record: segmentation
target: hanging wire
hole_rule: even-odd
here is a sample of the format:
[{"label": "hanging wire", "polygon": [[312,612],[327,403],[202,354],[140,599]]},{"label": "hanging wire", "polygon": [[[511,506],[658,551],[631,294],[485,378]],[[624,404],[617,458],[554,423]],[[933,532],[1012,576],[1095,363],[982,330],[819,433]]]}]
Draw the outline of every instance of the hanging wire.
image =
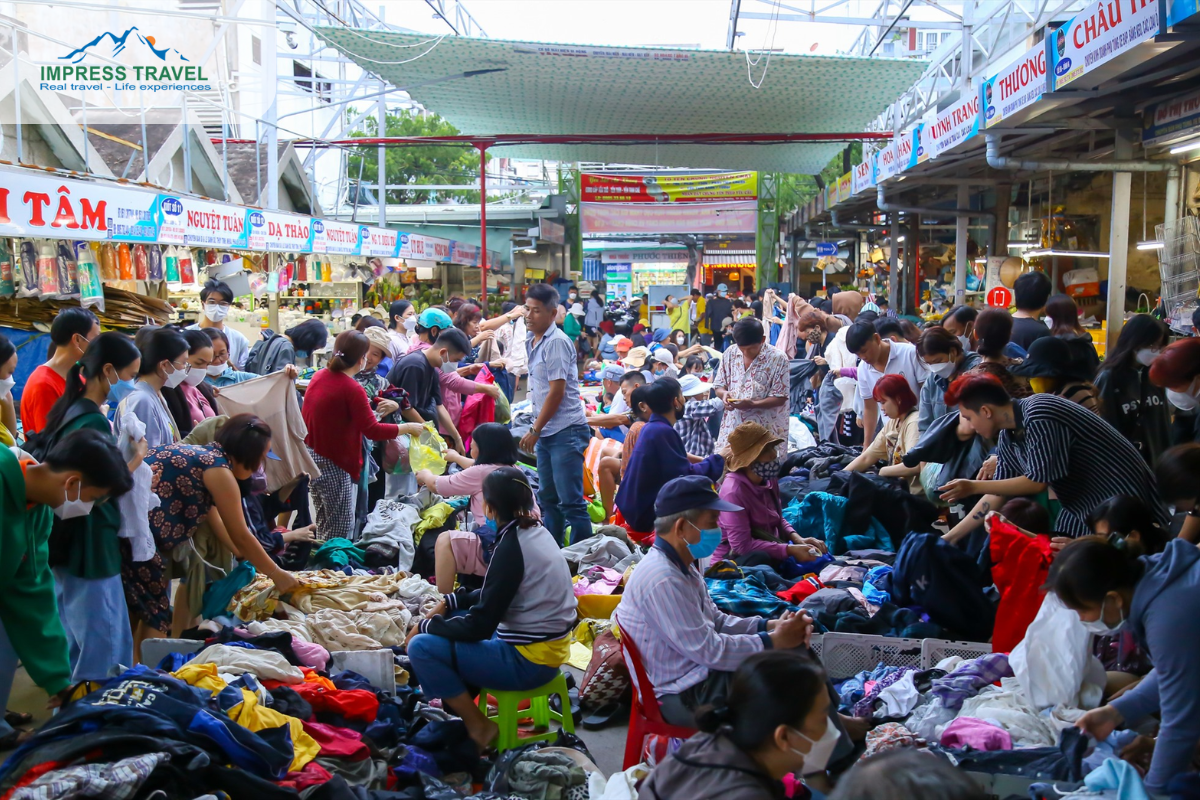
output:
[{"label": "hanging wire", "polygon": [[[779,16],[781,11],[780,0],[773,0],[773,8],[772,15],[769,25],[769,43],[764,35],[765,52],[761,52],[755,60],[751,59],[749,50],[744,51],[747,67],[747,75],[750,85],[755,89],[760,89],[764,82],[770,63],[772,54],[774,50],[775,39],[778,29]],[[751,68],[757,65],[766,56],[761,75],[756,83],[751,73]]]}]

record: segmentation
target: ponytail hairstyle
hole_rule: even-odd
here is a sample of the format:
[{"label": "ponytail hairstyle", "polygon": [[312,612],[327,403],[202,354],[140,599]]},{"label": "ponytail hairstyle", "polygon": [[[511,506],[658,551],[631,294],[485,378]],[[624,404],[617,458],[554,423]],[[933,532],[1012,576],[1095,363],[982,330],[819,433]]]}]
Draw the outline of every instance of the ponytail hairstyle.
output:
[{"label": "ponytail hairstyle", "polygon": [[[1139,498],[1129,495],[1116,495],[1096,506],[1087,517],[1087,525],[1095,534],[1099,523],[1104,522],[1108,530],[1106,540],[1119,549],[1130,549],[1134,555],[1152,555],[1162,552],[1172,537],[1155,519],[1147,504]],[[1127,541],[1127,537],[1134,532],[1138,533],[1141,543],[1140,548]]]},{"label": "ponytail hairstyle", "polygon": [[720,706],[705,706],[697,711],[696,720],[700,730],[725,736],[744,752],[754,752],[772,739],[778,726],[788,726],[799,729],[812,709],[819,694],[827,691],[824,672],[809,656],[792,650],[770,650],[755,654],[743,661],[735,673],[726,703]]},{"label": "ponytail hairstyle", "polygon": [[135,340],[141,351],[142,359],[139,371],[140,376],[156,374],[158,366],[163,361],[174,362],[182,355],[191,350],[188,341],[178,329],[146,326],[139,330]]},{"label": "ponytail hairstyle", "polygon": [[402,326],[400,319],[412,304],[411,301],[400,299],[392,302],[389,308],[389,319],[387,327],[392,330],[401,330]]},{"label": "ponytail hairstyle", "polygon": [[369,340],[362,332],[354,330],[347,330],[337,336],[334,343],[334,353],[328,364],[329,369],[339,372],[347,372],[361,363],[369,348]]},{"label": "ponytail hairstyle", "polygon": [[535,507],[534,493],[523,471],[515,466],[503,466],[491,472],[484,480],[482,488],[483,499],[496,515],[495,523],[498,531],[514,521],[522,528],[534,527],[538,522],[532,513]]},{"label": "ponytail hairstyle", "polygon": [[992,308],[987,308],[980,311],[976,320],[974,330],[977,342],[976,351],[985,358],[1000,358],[1011,337],[1013,325],[1013,318],[1006,309]]},{"label": "ponytail hairstyle", "polygon": [[100,334],[88,347],[83,356],[67,371],[65,393],[55,402],[48,415],[43,431],[48,434],[59,429],[68,410],[85,392],[86,385],[90,385],[92,381],[104,378],[104,365],[110,364],[118,371],[124,369],[142,356],[132,340],[125,334],[113,331]]},{"label": "ponytail hairstyle", "polygon": [[1044,590],[1054,592],[1065,605],[1073,610],[1088,610],[1101,606],[1108,593],[1124,589],[1132,590],[1144,574],[1144,567],[1140,560],[1129,551],[1097,537],[1086,537],[1069,543],[1052,562]]}]

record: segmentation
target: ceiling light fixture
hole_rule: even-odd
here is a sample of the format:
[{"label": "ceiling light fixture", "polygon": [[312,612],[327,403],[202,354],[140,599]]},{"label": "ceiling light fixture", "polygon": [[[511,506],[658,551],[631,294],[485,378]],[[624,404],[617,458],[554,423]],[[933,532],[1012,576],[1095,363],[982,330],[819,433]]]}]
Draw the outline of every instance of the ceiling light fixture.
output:
[{"label": "ceiling light fixture", "polygon": [[1143,202],[1142,213],[1143,233],[1142,240],[1138,242],[1136,246],[1138,250],[1156,250],[1163,247],[1163,243],[1160,241],[1148,239],[1147,230],[1147,189],[1148,173],[1143,173]]},{"label": "ceiling light fixture", "polygon": [[1100,252],[1059,250],[1053,249],[1037,249],[1035,250],[1029,250],[1025,255],[1026,258],[1036,258],[1050,256],[1054,256],[1078,258],[1109,258],[1111,254]]},{"label": "ceiling light fixture", "polygon": [[1200,149],[1200,139],[1196,139],[1177,146],[1170,149],[1170,154],[1177,154],[1186,152],[1197,149]]}]

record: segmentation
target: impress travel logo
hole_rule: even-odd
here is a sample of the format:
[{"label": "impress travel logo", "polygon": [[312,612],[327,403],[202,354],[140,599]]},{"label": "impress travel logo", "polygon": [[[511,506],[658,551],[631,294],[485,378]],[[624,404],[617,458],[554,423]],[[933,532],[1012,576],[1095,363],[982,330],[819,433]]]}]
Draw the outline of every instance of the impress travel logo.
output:
[{"label": "impress travel logo", "polygon": [[177,49],[158,42],[155,36],[144,33],[134,26],[119,34],[107,30],[87,43],[59,57],[62,64],[40,66],[40,89],[62,91],[115,90],[178,91],[182,90],[201,91],[213,88],[200,65],[193,64]]}]

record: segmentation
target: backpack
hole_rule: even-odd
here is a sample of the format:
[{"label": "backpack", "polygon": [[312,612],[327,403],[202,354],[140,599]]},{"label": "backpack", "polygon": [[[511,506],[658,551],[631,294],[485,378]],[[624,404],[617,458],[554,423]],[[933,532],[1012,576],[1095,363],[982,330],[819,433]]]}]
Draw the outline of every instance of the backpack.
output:
[{"label": "backpack", "polygon": [[294,348],[289,340],[284,336],[268,330],[264,332],[263,339],[253,345],[248,356],[244,371],[260,375],[269,374],[294,361]]},{"label": "backpack", "polygon": [[44,461],[46,456],[62,436],[62,430],[77,418],[91,411],[87,405],[75,402],[67,411],[57,430],[48,434],[45,430],[29,435],[21,448],[40,463]]},{"label": "backpack", "polygon": [[608,704],[620,701],[630,693],[632,686],[630,675],[624,658],[621,644],[610,629],[596,636],[592,648],[592,657],[580,685],[579,695],[581,708],[598,709]]}]

